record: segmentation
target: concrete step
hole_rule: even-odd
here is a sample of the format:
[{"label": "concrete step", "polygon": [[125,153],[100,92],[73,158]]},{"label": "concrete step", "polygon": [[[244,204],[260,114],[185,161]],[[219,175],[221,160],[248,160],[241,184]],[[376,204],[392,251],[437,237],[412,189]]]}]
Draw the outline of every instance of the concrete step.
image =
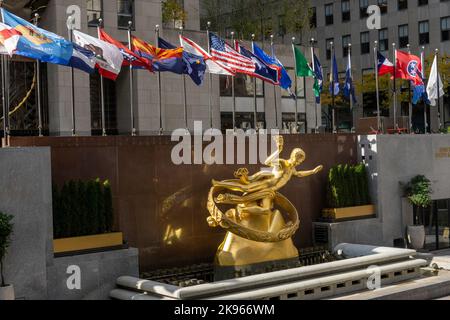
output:
[{"label": "concrete step", "polygon": [[442,298],[450,295],[450,271],[440,271],[438,276],[430,277],[424,277],[403,283],[388,286],[372,291],[366,292],[362,292],[330,299],[331,300],[428,300],[441,299],[446,300],[450,299],[449,297],[445,298]]}]

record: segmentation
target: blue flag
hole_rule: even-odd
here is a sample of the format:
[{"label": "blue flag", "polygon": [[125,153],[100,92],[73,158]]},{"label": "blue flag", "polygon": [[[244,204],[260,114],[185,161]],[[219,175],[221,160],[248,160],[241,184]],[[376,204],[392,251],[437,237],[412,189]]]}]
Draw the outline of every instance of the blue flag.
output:
[{"label": "blue flag", "polygon": [[352,74],[351,67],[352,69],[351,57],[349,54],[348,67],[347,65],[346,76],[345,84],[344,86],[343,93],[346,98],[349,99],[351,98],[354,104],[358,103],[357,102],[355,95],[355,91],[353,83]]},{"label": "blue flag", "polygon": [[413,84],[413,94],[412,103],[415,105],[419,103],[421,99],[425,104],[426,104],[430,105],[431,103],[428,97],[427,91],[426,90],[425,85],[421,85],[415,86]]},{"label": "blue flag", "polygon": [[[195,84],[199,86],[202,85],[207,67],[203,57],[198,56],[187,52],[183,50],[183,58],[181,62],[182,66],[181,74],[185,74],[189,75]],[[176,49],[176,46],[175,46],[163,39],[159,37],[159,47],[163,49]]]},{"label": "blue flag", "polygon": [[332,62],[332,70],[330,74],[330,93],[335,96],[337,96],[340,92],[340,90],[339,77],[337,64],[336,57],[334,54]]},{"label": "blue flag", "polygon": [[253,47],[254,51],[254,54],[269,66],[275,66],[281,69],[281,76],[279,80],[279,86],[284,89],[289,91],[289,93],[292,86],[292,81],[289,76],[286,70],[279,60],[274,56],[271,56],[266,53],[260,48],[259,48],[255,43]]},{"label": "blue flag", "polygon": [[39,28],[25,20],[14,15],[2,8],[1,11],[4,23],[15,29],[16,31],[20,32],[22,36],[20,37],[15,54],[42,61],[55,64],[68,65],[73,53],[73,47],[72,43],[57,35],[40,28]]},{"label": "blue flag", "polygon": [[96,66],[95,57],[95,53],[78,45],[73,42],[73,54],[68,65],[69,66],[83,71],[91,74],[95,72],[95,64]]},{"label": "blue flag", "polygon": [[275,68],[270,66],[261,59],[248,50],[239,44],[238,48],[238,52],[247,58],[252,59],[256,67],[254,72],[249,72],[248,74],[253,77],[255,77],[275,85],[278,85],[279,73],[279,67]]},{"label": "blue flag", "polygon": [[323,90],[323,79],[324,81],[323,74],[323,70],[320,61],[316,55],[314,53],[314,68],[315,78],[316,80],[314,85],[314,89],[316,98],[316,101],[319,105],[321,102],[321,98],[320,96]]}]

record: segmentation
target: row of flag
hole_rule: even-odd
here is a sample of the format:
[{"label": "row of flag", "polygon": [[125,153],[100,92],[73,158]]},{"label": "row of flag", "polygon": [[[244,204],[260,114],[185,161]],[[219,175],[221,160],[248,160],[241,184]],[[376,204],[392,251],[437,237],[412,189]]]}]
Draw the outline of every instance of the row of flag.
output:
[{"label": "row of flag", "polygon": [[73,41],[69,41],[60,36],[45,30],[1,8],[3,23],[0,23],[0,54],[18,55],[38,60],[44,62],[76,68],[89,73],[94,73],[96,68],[102,76],[112,80],[116,80],[121,71],[122,67],[131,65],[134,69],[145,69],[151,72],[170,72],[189,75],[198,86],[203,83],[205,73],[233,76],[237,74],[245,74],[281,87],[291,92],[292,81],[282,63],[278,60],[273,52],[269,55],[254,43],[250,51],[237,41],[230,45],[213,33],[209,33],[209,52],[204,49],[190,39],[180,35],[180,46],[176,46],[159,37],[156,47],[136,37],[131,35],[131,45],[128,47],[107,34],[102,28],[98,28],[98,37],[93,37],[77,30],[73,30]]},{"label": "row of flag", "polygon": [[[2,8],[1,12],[3,21],[0,25],[0,54],[19,55],[49,63],[73,67],[92,74],[97,69],[102,76],[109,79],[116,80],[123,66],[131,66],[136,69],[145,69],[151,72],[170,72],[189,75],[195,84],[199,85],[203,83],[205,73],[233,76],[243,74],[257,78],[287,90],[294,99],[296,95],[291,91],[292,81],[283,65],[274,53],[273,47],[270,55],[252,41],[251,51],[237,40],[231,45],[213,33],[209,33],[209,52],[190,39],[180,35],[180,46],[176,46],[159,37],[157,47],[131,35],[131,49],[107,34],[103,29],[99,28],[98,39],[77,30],[73,31],[73,42],[36,26]],[[426,89],[422,67],[422,59],[414,55],[396,50],[396,66],[378,52],[378,63],[377,70],[380,76],[389,73],[393,77],[409,80],[415,89],[413,101],[415,105],[420,99],[432,104],[443,95],[444,89],[437,68],[437,61],[434,62]],[[301,50],[293,44],[297,77],[314,77],[314,94],[318,104],[323,90],[324,76],[320,61],[312,49],[312,61],[310,65]],[[355,91],[353,85],[351,56],[349,53],[345,83],[342,89],[344,96],[356,103]],[[336,97],[341,91],[336,58],[333,54],[330,76],[330,93]]]}]

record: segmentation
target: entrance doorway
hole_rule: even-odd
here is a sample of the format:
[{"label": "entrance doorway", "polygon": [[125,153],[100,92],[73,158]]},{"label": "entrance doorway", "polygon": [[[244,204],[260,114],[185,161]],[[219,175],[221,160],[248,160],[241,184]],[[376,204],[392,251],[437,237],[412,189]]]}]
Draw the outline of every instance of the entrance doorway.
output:
[{"label": "entrance doorway", "polygon": [[432,251],[450,248],[450,199],[438,200],[433,202],[430,208],[425,209],[414,207],[414,220],[416,224],[421,224],[425,225],[426,239],[425,249]]}]

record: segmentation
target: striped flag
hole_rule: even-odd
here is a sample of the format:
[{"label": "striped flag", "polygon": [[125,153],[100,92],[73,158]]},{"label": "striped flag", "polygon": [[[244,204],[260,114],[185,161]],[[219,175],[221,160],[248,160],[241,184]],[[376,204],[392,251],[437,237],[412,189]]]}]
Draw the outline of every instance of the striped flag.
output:
[{"label": "striped flag", "polygon": [[228,69],[214,58],[205,50],[192,40],[180,35],[180,43],[184,50],[185,51],[195,55],[202,56],[204,59],[207,66],[207,72],[213,74],[232,76],[236,74],[230,69]]},{"label": "striped flag", "polygon": [[8,54],[11,56],[13,55],[17,48],[18,43],[20,39],[21,33],[14,29],[2,23],[0,23],[0,54]]},{"label": "striped flag", "polygon": [[210,33],[210,42],[211,54],[215,59],[221,63],[226,67],[238,73],[242,73],[252,75],[255,73],[256,68],[255,64],[252,59],[246,57],[239,53],[222,39],[214,34],[215,33]]}]

